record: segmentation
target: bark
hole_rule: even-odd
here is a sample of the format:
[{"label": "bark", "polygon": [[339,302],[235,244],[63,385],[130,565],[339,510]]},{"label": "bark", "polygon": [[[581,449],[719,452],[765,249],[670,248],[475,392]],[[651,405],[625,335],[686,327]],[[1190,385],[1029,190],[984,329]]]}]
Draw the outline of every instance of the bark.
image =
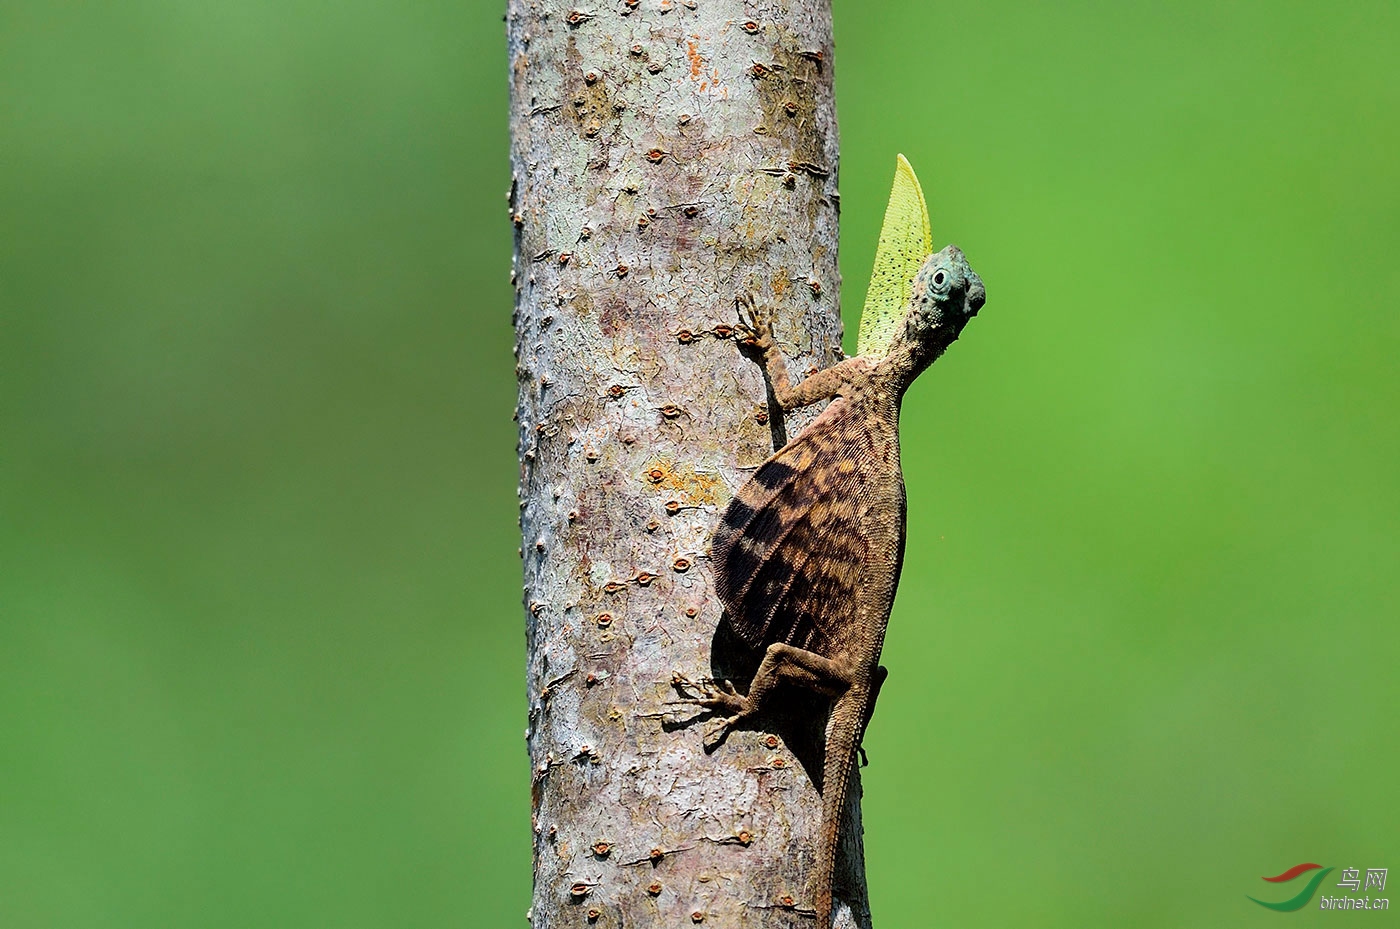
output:
[{"label": "bark", "polygon": [[[837,148],[829,3],[745,2],[738,0],[613,0],[587,8],[550,0],[510,0],[507,17],[510,66],[519,434],[534,854],[534,926],[802,926],[822,804],[809,772],[819,772],[825,709],[808,696],[794,698],[790,711],[706,754],[694,710],[674,703],[673,675],[742,677],[750,656],[723,657],[707,549],[718,512],[761,460],[806,420],[780,421],[757,366],[743,357],[731,335],[736,294],[750,294],[774,317],[777,340],[798,373],[812,372],[839,357]],[[838,927],[868,926],[856,780],[836,881]]]}]

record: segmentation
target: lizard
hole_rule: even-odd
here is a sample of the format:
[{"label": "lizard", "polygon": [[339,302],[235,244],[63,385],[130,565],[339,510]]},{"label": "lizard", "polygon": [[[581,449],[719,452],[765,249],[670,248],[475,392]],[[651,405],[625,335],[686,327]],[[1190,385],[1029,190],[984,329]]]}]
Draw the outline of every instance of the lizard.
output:
[{"label": "lizard", "polygon": [[711,543],[716,593],[737,636],[764,656],[745,695],[723,680],[684,701],[725,716],[707,748],[717,747],[734,727],[758,716],[777,685],[797,685],[830,700],[822,774],[822,815],[810,888],[818,929],[831,929],[835,856],[850,773],[886,673],[879,660],[902,563],[906,532],[906,500],[899,456],[899,413],[904,392],[944,351],[985,303],[985,286],[955,245],[933,253],[927,208],[912,166],[900,155],[861,323],[857,354],[793,384],[768,322],[749,298],[741,298],[738,337],[759,354],[778,406],[785,412],[831,399],[817,419],[763,463],[726,506]]}]

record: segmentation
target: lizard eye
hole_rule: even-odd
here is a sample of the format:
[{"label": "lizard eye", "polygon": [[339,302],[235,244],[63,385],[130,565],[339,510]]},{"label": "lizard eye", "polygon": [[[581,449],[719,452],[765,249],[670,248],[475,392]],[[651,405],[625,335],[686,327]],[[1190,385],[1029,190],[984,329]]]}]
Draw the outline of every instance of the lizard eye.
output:
[{"label": "lizard eye", "polygon": [[947,282],[947,276],[944,270],[940,269],[933,274],[932,282],[935,287],[941,289],[944,287]]}]

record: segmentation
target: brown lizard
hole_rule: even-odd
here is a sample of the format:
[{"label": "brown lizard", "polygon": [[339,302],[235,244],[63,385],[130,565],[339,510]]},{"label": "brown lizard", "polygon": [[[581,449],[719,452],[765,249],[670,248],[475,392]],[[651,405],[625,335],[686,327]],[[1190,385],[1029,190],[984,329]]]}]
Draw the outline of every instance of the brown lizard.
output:
[{"label": "brown lizard", "polygon": [[764,462],[727,506],[712,542],[716,590],[735,633],[750,646],[766,650],[746,696],[727,681],[687,701],[724,714],[716,744],[735,726],[759,715],[776,685],[787,683],[811,690],[831,700],[822,777],[823,812],[811,888],[818,929],[830,929],[832,918],[832,883],[836,850],[851,768],[885,674],[879,659],[901,567],[905,538],[905,493],[899,458],[898,424],[901,401],[909,385],[952,343],[985,302],[985,288],[958,248],[951,245],[925,259],[904,292],[910,294],[902,312],[888,320],[873,348],[793,384],[767,324],[748,301],[741,311],[740,337],[760,352],[777,404],[786,412],[831,398],[831,402],[809,426]]}]

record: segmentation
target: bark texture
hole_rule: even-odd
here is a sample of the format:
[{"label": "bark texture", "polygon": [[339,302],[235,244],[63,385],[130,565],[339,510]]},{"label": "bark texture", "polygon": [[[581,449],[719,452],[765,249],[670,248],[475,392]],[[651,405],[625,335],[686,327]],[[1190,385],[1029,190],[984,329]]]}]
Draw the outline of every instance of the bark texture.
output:
[{"label": "bark texture", "polygon": [[[721,664],[708,544],[718,513],[756,465],[806,420],[781,422],[756,365],[742,357],[732,337],[735,295],[751,294],[774,318],[775,337],[799,375],[827,366],[839,357],[837,149],[829,4],[730,0],[613,0],[588,8],[551,0],[509,0],[507,20],[511,78],[512,171],[523,547],[534,855],[533,923],[536,927],[713,925],[739,928],[801,925],[822,806],[810,772],[820,770],[822,711],[808,698],[766,731],[738,731],[716,752],[706,755],[692,709],[674,706],[673,674],[743,676]],[[836,883],[838,927],[869,926],[855,781]]]}]

